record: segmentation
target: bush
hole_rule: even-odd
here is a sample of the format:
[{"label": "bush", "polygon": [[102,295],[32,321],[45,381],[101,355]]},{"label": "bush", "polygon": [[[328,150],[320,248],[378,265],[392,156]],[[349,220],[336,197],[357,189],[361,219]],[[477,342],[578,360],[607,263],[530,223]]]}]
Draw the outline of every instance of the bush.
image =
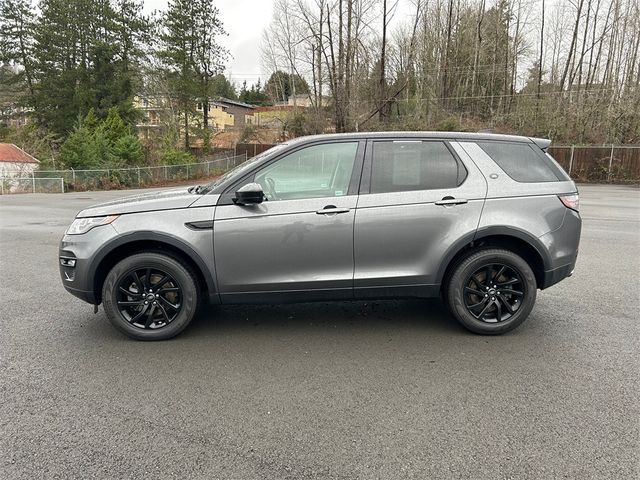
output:
[{"label": "bush", "polygon": [[60,160],[66,167],[74,169],[85,169],[98,168],[106,164],[110,163],[109,149],[104,138],[98,135],[98,137],[87,128],[80,123],[67,138],[60,148]]},{"label": "bush", "polygon": [[162,164],[167,165],[181,165],[186,164],[195,163],[196,159],[192,154],[183,151],[178,149],[169,147],[162,150],[160,156]]},{"label": "bush", "polygon": [[128,166],[137,166],[142,164],[144,159],[144,150],[142,145],[136,137],[130,134],[127,134],[117,139],[113,146],[113,151],[115,156],[121,164]]},{"label": "bush", "polygon": [[457,118],[453,117],[449,117],[439,121],[436,127],[436,130],[441,131],[461,131],[461,126]]},{"label": "bush", "polygon": [[60,160],[67,167],[75,169],[110,168],[115,168],[139,165],[144,160],[144,151],[142,145],[121,118],[116,108],[111,108],[104,122],[97,122],[93,110],[89,111],[84,119],[79,120],[71,133],[60,147]]}]

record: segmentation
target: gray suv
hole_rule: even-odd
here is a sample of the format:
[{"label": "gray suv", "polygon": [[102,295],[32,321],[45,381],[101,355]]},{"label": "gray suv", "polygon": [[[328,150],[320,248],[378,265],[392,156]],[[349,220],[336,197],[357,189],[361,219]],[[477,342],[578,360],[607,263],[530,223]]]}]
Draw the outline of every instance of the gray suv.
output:
[{"label": "gray suv", "polygon": [[170,339],[188,326],[200,304],[270,303],[441,296],[453,316],[466,328],[479,334],[501,334],[522,324],[534,306],[537,290],[547,288],[572,274],[577,257],[581,226],[576,185],[546,151],[551,142],[543,139],[487,134],[427,132],[393,132],[323,135],[294,139],[258,155],[207,185],[143,194],[81,210],[61,241],[59,261],[63,284],[70,293],[96,306],[102,302],[108,318],[118,330],[138,340]]}]

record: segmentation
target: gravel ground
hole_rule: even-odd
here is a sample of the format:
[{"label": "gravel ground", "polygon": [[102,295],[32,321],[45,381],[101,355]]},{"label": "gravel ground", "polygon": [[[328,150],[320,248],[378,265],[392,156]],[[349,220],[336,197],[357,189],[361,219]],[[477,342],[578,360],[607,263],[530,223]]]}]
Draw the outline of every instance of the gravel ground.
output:
[{"label": "gravel ground", "polygon": [[59,195],[17,195],[0,197],[0,402],[0,478],[161,478],[256,479],[599,478],[638,478],[640,470],[640,346],[640,189],[615,186],[582,186],[581,193],[584,228],[576,275],[541,293],[529,320],[513,333],[491,338],[469,334],[448,317],[439,301],[394,301],[211,308],[198,316],[190,328],[172,342],[144,343],[128,340],[109,326],[104,315],[66,293],[58,277],[57,252],[59,239],[79,208],[129,192],[95,192]]}]

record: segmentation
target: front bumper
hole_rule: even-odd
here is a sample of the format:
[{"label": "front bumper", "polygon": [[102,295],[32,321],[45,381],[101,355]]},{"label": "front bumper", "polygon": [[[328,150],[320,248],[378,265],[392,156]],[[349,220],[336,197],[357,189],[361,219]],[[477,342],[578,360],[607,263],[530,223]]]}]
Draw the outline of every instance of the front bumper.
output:
[{"label": "front bumper", "polygon": [[106,242],[118,234],[112,225],[104,225],[94,228],[83,235],[65,235],[60,242],[59,255],[58,261],[61,279],[64,287],[68,292],[86,302],[96,305],[98,296],[95,289],[93,273],[96,267],[93,262],[97,252]]}]

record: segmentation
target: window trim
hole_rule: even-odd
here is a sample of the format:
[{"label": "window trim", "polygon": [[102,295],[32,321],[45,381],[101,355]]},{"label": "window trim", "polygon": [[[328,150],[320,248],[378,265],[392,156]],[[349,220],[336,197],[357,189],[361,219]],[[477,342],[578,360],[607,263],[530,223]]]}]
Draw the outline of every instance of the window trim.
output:
[{"label": "window trim", "polygon": [[[366,139],[345,138],[346,139],[320,140],[298,144],[291,147],[280,152],[275,156],[255,166],[251,171],[246,173],[244,176],[229,184],[220,195],[217,205],[234,205],[233,198],[237,189],[246,184],[254,181],[257,172],[278,161],[288,155],[293,154],[303,149],[316,146],[343,143],[356,143],[357,145],[351,177],[349,181],[348,192],[343,196],[357,195],[361,178],[366,146]],[[332,197],[312,197],[308,200],[315,198],[334,198]],[[281,201],[290,201],[288,200],[278,200]]]},{"label": "window trim", "polygon": [[442,187],[443,189],[450,188],[459,188],[466,182],[469,176],[469,170],[450,144],[449,139],[435,138],[407,137],[390,137],[388,138],[374,138],[368,139],[365,154],[364,163],[360,185],[359,194],[364,195],[372,194],[377,195],[384,194],[397,193],[420,192],[437,190],[439,189],[425,189],[403,190],[392,192],[381,192],[371,193],[371,189],[373,169],[373,157],[374,143],[378,142],[387,143],[399,142],[416,143],[421,143],[436,142],[444,144],[458,166],[459,172],[463,173],[463,177],[457,179],[457,185],[454,187]]}]

